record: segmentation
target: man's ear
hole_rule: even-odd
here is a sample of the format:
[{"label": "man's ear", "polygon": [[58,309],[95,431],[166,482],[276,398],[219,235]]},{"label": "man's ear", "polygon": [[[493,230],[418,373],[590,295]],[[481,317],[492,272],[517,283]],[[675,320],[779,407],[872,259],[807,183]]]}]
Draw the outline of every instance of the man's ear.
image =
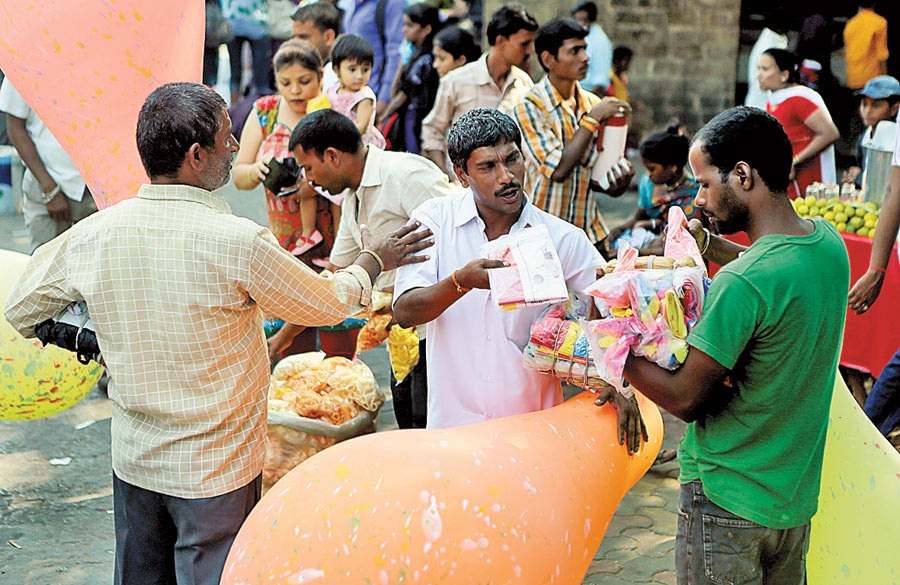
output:
[{"label": "man's ear", "polygon": [[551,69],[552,63],[555,59],[555,55],[554,55],[549,51],[542,51],[539,56],[541,63],[547,70]]},{"label": "man's ear", "polygon": [[193,143],[189,148],[186,156],[186,160],[193,170],[197,171],[205,168],[209,156],[207,151],[198,143]]},{"label": "man's ear", "polygon": [[895,102],[890,108],[890,116],[892,120],[897,118],[898,110],[900,110],[900,102]]},{"label": "man's ear", "polygon": [[465,170],[453,164],[453,169],[460,183],[464,188],[468,188],[469,184],[468,177]]},{"label": "man's ear", "polygon": [[339,167],[341,160],[342,152],[333,147],[327,147],[323,154],[322,161],[328,163],[335,167]]},{"label": "man's ear", "polygon": [[334,42],[336,37],[335,31],[331,29],[327,29],[323,31],[322,35],[327,46],[330,49]]},{"label": "man's ear", "polygon": [[753,171],[749,164],[743,161],[739,161],[734,168],[733,173],[744,191],[749,191],[753,189],[754,184]]}]

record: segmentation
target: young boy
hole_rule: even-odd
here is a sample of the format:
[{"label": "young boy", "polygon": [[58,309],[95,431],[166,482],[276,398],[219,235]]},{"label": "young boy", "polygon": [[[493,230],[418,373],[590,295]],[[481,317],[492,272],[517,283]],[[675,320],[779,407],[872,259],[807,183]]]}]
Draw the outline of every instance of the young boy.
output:
[{"label": "young boy", "polygon": [[900,81],[891,76],[884,75],[876,77],[868,81],[864,87],[855,93],[860,96],[860,103],[859,110],[866,127],[865,131],[859,137],[856,150],[857,165],[850,168],[843,174],[842,183],[854,183],[857,187],[861,188],[865,154],[863,145],[866,140],[873,135],[876,125],[883,120],[893,121],[897,117],[898,109],[900,109]]}]

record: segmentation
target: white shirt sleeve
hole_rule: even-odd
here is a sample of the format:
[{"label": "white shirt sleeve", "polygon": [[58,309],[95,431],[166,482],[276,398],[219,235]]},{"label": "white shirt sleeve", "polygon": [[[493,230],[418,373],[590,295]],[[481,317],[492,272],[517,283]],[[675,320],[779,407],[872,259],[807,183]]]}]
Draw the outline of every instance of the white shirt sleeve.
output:
[{"label": "white shirt sleeve", "polygon": [[0,110],[18,118],[26,119],[32,111],[31,109],[7,77],[3,79],[2,86],[0,86]]},{"label": "white shirt sleeve", "polygon": [[441,232],[439,224],[427,213],[419,209],[411,215],[411,219],[421,222],[423,229],[427,228],[432,230],[435,242],[434,246],[424,252],[430,257],[427,261],[400,266],[397,270],[394,291],[394,303],[407,291],[416,288],[425,288],[438,283],[439,267],[438,262]]}]

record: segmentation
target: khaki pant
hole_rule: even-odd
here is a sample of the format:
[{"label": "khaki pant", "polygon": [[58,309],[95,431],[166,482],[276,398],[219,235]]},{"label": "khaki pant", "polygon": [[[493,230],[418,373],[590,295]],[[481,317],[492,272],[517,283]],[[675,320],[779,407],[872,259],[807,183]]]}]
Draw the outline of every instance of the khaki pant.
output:
[{"label": "khaki pant", "polygon": [[68,199],[71,212],[71,221],[67,223],[59,223],[51,219],[44,204],[40,203],[42,195],[40,184],[27,172],[23,183],[23,211],[25,222],[31,238],[31,252],[41,245],[51,240],[82,219],[97,211],[98,209],[88,189],[86,187],[81,201]]}]

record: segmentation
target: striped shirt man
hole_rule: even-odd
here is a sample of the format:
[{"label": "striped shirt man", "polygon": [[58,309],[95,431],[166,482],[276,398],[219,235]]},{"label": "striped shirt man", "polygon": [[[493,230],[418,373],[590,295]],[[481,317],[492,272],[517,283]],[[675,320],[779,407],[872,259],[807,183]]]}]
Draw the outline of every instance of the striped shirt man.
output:
[{"label": "striped shirt man", "polygon": [[594,195],[589,192],[590,176],[598,155],[593,142],[565,181],[556,183],[550,178],[560,162],[563,150],[578,128],[580,118],[600,102],[600,98],[584,89],[575,81],[575,110],[568,106],[549,80],[549,76],[545,76],[543,80],[536,84],[524,97],[515,110],[515,117],[522,131],[524,141],[528,176],[533,185],[533,203],[545,211],[563,219],[584,230],[593,244],[606,238],[608,230],[597,207]]}]

